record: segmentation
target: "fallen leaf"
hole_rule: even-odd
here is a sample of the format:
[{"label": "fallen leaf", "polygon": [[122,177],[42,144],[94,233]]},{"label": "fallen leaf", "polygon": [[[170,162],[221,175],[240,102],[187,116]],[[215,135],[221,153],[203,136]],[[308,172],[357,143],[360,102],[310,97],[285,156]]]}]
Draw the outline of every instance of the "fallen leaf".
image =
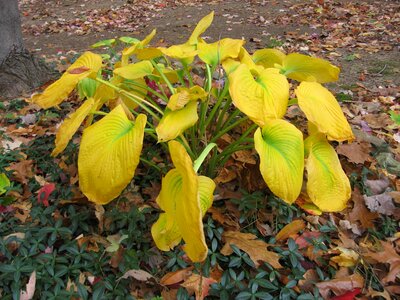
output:
[{"label": "fallen leaf", "polygon": [[55,187],[56,187],[54,183],[48,183],[50,184],[46,184],[38,190],[38,203],[43,203],[43,205],[47,207],[49,206],[49,202],[48,199],[50,195],[55,189]]},{"label": "fallen leaf", "polygon": [[368,249],[364,249],[363,257],[372,259],[380,263],[389,264],[389,273],[382,279],[382,283],[395,282],[397,276],[400,272],[400,255],[396,251],[392,244],[393,243],[381,241],[382,251],[376,252]]},{"label": "fallen leaf", "polygon": [[352,200],[354,204],[353,208],[349,214],[349,218],[350,222],[355,223],[353,222],[359,221],[361,224],[363,228],[374,228],[374,223],[372,222],[380,216],[376,213],[371,212],[365,207],[365,202],[358,188],[355,188],[352,194]]},{"label": "fallen leaf", "polygon": [[10,164],[10,166],[5,169],[9,171],[14,170],[13,175],[17,181],[21,183],[26,184],[28,183],[28,179],[33,177],[34,175],[33,170],[32,172],[33,165],[32,167],[33,161],[34,160],[22,160],[22,161]]},{"label": "fallen leaf", "polygon": [[287,239],[291,236],[296,234],[300,231],[304,229],[306,226],[305,222],[303,220],[297,219],[299,220],[295,220],[285,226],[277,233],[276,238],[277,241],[282,241]]},{"label": "fallen leaf", "polygon": [[356,288],[356,289],[347,292],[342,295],[333,297],[331,300],[352,300],[358,295],[361,293],[361,289],[360,288]]},{"label": "fallen leaf", "polygon": [[243,233],[236,231],[228,231],[223,233],[223,237],[225,240],[225,244],[222,249],[220,253],[226,256],[232,254],[233,251],[230,245],[233,244],[243,251],[246,252],[254,263],[257,268],[260,264],[259,261],[268,262],[273,268],[280,268],[282,267],[279,262],[279,256],[277,253],[273,252],[267,250],[268,244],[261,240],[257,240],[257,236],[249,233]]},{"label": "fallen leaf", "polygon": [[305,231],[307,232],[303,232],[303,234],[299,236],[295,239],[295,243],[298,245],[299,249],[302,249],[307,247],[310,245],[312,245],[313,240],[316,239],[321,236],[321,233],[316,231],[311,232],[309,231]]},{"label": "fallen leaf", "polygon": [[155,278],[151,274],[143,270],[137,270],[133,269],[123,273],[125,274],[118,279],[126,279],[130,277],[131,277],[139,281],[147,281],[150,279]]},{"label": "fallen leaf", "polygon": [[298,283],[298,287],[303,291],[310,292],[312,292],[315,286],[316,282],[320,279],[317,272],[313,269],[310,269],[306,271],[303,276],[303,279],[300,279]]},{"label": "fallen leaf", "polygon": [[187,268],[186,268],[165,274],[160,280],[160,284],[167,286],[175,285],[184,281],[188,278],[189,278],[192,273],[192,270],[195,268],[192,266]]},{"label": "fallen leaf", "polygon": [[348,292],[358,288],[363,288],[364,284],[364,278],[359,274],[352,274],[354,275],[334,279],[327,281],[317,283],[316,285],[322,297],[325,299],[329,298],[329,295],[331,291],[336,295],[342,295]]},{"label": "fallen leaf", "polygon": [[354,142],[350,144],[340,144],[336,149],[337,153],[346,157],[350,162],[358,164],[363,164],[367,161],[368,161],[372,160],[369,154],[371,150],[371,146],[370,143],[364,142]]},{"label": "fallen leaf", "polygon": [[335,250],[339,250],[340,254],[331,258],[331,261],[335,262],[337,264],[341,267],[352,267],[357,264],[358,260],[359,260],[359,256],[354,250],[345,248],[343,247],[336,247]]},{"label": "fallen leaf", "polygon": [[31,300],[33,297],[35,292],[36,280],[36,271],[33,271],[30,276],[29,280],[26,286],[26,290],[20,292],[20,300]]},{"label": "fallen leaf", "polygon": [[365,184],[369,189],[373,195],[381,194],[382,193],[389,187],[390,183],[388,178],[386,177],[382,178],[384,179],[372,180],[365,180],[364,182]]},{"label": "fallen leaf", "polygon": [[386,193],[382,193],[384,194],[369,196],[363,195],[366,205],[371,212],[374,212],[379,213],[385,215],[393,215],[395,210],[395,206],[390,195]]},{"label": "fallen leaf", "polygon": [[201,276],[197,274],[193,274],[181,285],[184,287],[188,290],[189,294],[191,294],[195,293],[196,297],[196,300],[202,300],[206,297],[208,296],[210,287],[212,283],[217,283],[217,281],[212,278],[209,278]]}]

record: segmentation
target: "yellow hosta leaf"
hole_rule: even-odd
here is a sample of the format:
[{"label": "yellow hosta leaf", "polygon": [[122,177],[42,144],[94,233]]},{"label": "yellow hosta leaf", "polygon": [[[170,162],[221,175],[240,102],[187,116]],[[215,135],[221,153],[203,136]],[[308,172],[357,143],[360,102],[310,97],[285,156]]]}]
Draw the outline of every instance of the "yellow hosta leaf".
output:
[{"label": "yellow hosta leaf", "polygon": [[148,45],[155,35],[156,34],[156,30],[153,30],[150,34],[146,36],[143,40],[137,43],[135,43],[131,46],[127,48],[125,48],[122,52],[121,64],[122,66],[126,66],[128,64],[129,58],[131,55],[136,54],[137,51],[144,48],[147,44]]},{"label": "yellow hosta leaf", "polygon": [[349,180],[341,167],[338,157],[334,149],[325,138],[323,134],[319,133],[308,137],[305,141],[305,150],[308,155],[306,164],[306,168],[308,176],[307,187],[307,192],[311,201],[323,211],[328,212],[335,212],[340,211],[346,208],[346,205],[351,195],[351,189]]},{"label": "yellow hosta leaf", "polygon": [[304,149],[302,133],[293,125],[281,119],[269,120],[262,129],[257,129],[254,136],[254,142],[255,148],[260,157],[260,170],[263,177],[268,186],[273,193],[285,201],[291,204],[296,200],[301,190],[303,180],[304,158]]},{"label": "yellow hosta leaf", "polygon": [[285,76],[281,75],[277,69],[265,69],[259,74],[258,78],[255,79],[249,68],[245,64],[241,64],[234,72],[229,75],[229,89],[234,105],[251,119],[255,123],[262,127],[265,123],[267,119],[274,118],[282,118],[286,112],[289,95],[289,84]]},{"label": "yellow hosta leaf", "polygon": [[197,55],[198,51],[196,50],[196,46],[187,44],[181,44],[179,45],[174,45],[170,47],[167,48],[161,47],[158,48],[163,54],[169,57],[177,59],[181,61],[185,64],[189,64],[193,62],[195,56]]},{"label": "yellow hosta leaf", "polygon": [[68,97],[68,96],[74,89],[81,79],[88,77],[96,76],[96,74],[102,65],[102,59],[100,55],[90,52],[86,52],[76,60],[59,79],[46,88],[44,92],[40,94],[36,94],[32,96],[32,101],[45,109],[59,104]]},{"label": "yellow hosta leaf", "polygon": [[215,182],[211,179],[205,176],[198,176],[198,191],[200,203],[200,208],[203,216],[205,215],[208,209],[212,206],[213,200],[213,193],[216,187]]},{"label": "yellow hosta leaf", "polygon": [[146,115],[140,114],[137,118],[134,124],[128,119],[121,105],[119,105],[106,116],[102,119],[84,130],[81,142],[78,160],[79,179],[81,191],[87,196],[89,200],[98,204],[106,204],[118,196],[133,178],[135,170],[139,162],[139,158],[143,144],[144,129],[146,122]]},{"label": "yellow hosta leaf", "polygon": [[330,82],[337,81],[339,77],[340,69],[327,61],[319,58],[311,57],[306,55],[295,53],[287,55],[285,59],[283,60],[282,69],[283,74],[292,79],[299,81],[315,81],[321,83],[325,83]]},{"label": "yellow hosta leaf", "polygon": [[212,196],[215,186],[212,180],[203,176],[197,176],[193,168],[192,161],[183,146],[179,143],[171,140],[168,144],[172,160],[176,168],[169,171],[162,181],[162,187],[157,202],[166,213],[161,214],[159,220],[152,226],[152,234],[157,246],[162,250],[166,251],[178,244],[182,237],[186,244],[184,248],[189,258],[194,262],[201,262],[207,257],[207,247],[203,230],[202,217],[206,211],[201,209],[207,209],[212,204]]},{"label": "yellow hosta leaf", "polygon": [[197,45],[198,39],[202,33],[203,34],[206,31],[211,24],[213,20],[214,15],[214,11],[211,12],[211,13],[201,19],[196,26],[191,35],[188,41],[188,44],[191,45]]},{"label": "yellow hosta leaf", "polygon": [[296,90],[295,92],[298,99],[298,104],[307,117],[307,119],[317,127],[319,132],[326,134],[329,140],[343,141],[348,140],[353,140],[354,138],[351,128],[344,115],[337,101],[328,89],[324,88],[321,84],[314,82],[302,82]]},{"label": "yellow hosta leaf", "polygon": [[160,122],[156,128],[156,132],[158,137],[158,142],[165,142],[174,139],[183,133],[187,129],[191,127],[196,123],[198,119],[197,108],[197,101],[191,101],[183,108],[178,110],[172,111],[167,108]]},{"label": "yellow hosta leaf", "polygon": [[152,47],[147,47],[149,48],[138,49],[137,48],[135,52],[137,59],[142,60],[148,60],[156,58],[162,56],[162,53],[160,49]]},{"label": "yellow hosta leaf", "polygon": [[240,40],[234,39],[226,38],[211,44],[203,43],[198,43],[198,55],[201,60],[210,65],[216,66],[218,64],[222,62],[228,58],[237,58],[239,54],[241,49],[245,42],[244,40]]},{"label": "yellow hosta leaf", "polygon": [[[173,69],[162,64],[158,64],[159,69],[161,69],[162,73],[165,75],[169,82],[173,84],[179,82],[179,79],[177,71]],[[154,75],[158,76],[162,76],[161,75],[156,68],[154,71]],[[160,78],[160,81],[163,82],[163,80],[164,79]]]},{"label": "yellow hosta leaf", "polygon": [[191,159],[182,145],[178,142],[174,141],[168,143],[172,161],[177,170],[179,171],[182,177],[182,193],[180,194],[181,200],[177,197],[176,201],[180,204],[176,206],[177,223],[186,244],[184,248],[189,257],[194,262],[199,262],[204,260],[207,255],[207,247],[204,236],[202,220],[202,215],[198,193],[198,179],[193,167]]},{"label": "yellow hosta leaf", "polygon": [[150,61],[142,61],[140,62],[126,65],[126,66],[120,68],[116,68],[114,71],[115,74],[120,76],[126,79],[134,80],[135,79],[142,78],[146,76],[151,75],[153,72],[154,68]]},{"label": "yellow hosta leaf", "polygon": [[182,177],[178,169],[171,169],[162,180],[162,188],[159,195],[156,200],[160,207],[166,213],[161,213],[157,222],[152,225],[151,232],[154,240],[158,248],[163,251],[168,251],[177,245],[182,240],[182,235],[180,231],[176,220],[178,217],[176,211],[176,205],[179,204],[177,196],[178,195],[182,194]]},{"label": "yellow hosta leaf", "polygon": [[275,67],[276,64],[281,66],[286,56],[284,53],[276,49],[261,49],[256,51],[255,51],[252,57],[253,60],[256,64],[261,65],[265,68],[271,68]]},{"label": "yellow hosta leaf", "polygon": [[228,58],[222,62],[222,65],[227,75],[229,75],[237,69],[241,64],[245,64],[249,68],[251,72],[258,75],[264,68],[264,67],[257,65],[256,65],[251,56],[244,47],[241,47],[239,54],[239,55],[236,59]]},{"label": "yellow hosta leaf", "polygon": [[68,144],[70,140],[76,132],[86,117],[88,115],[95,105],[95,100],[92,98],[87,99],[77,110],[65,119],[59,128],[56,135],[55,143],[56,147],[51,154],[52,156],[56,156],[64,150]]},{"label": "yellow hosta leaf", "polygon": [[195,86],[190,88],[178,88],[176,93],[171,96],[168,102],[167,107],[171,110],[177,110],[183,108],[188,102],[206,98],[208,94],[204,89],[199,86]]}]

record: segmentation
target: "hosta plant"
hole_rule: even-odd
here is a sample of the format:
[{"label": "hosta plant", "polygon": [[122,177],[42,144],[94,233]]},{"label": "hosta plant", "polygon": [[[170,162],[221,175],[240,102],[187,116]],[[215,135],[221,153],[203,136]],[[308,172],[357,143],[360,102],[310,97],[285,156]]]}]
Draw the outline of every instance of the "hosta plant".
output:
[{"label": "hosta plant", "polygon": [[[189,38],[185,43],[168,47],[150,47],[149,43],[155,35],[155,30],[141,41],[127,37],[99,42],[95,46],[113,47],[118,43],[126,43],[120,55],[112,47],[111,56],[86,52],[73,63],[60,78],[40,94],[33,95],[32,101],[45,108],[59,105],[76,88],[82,101],[81,106],[62,123],[57,132],[53,157],[60,154],[85,120],[79,153],[78,164],[80,188],[90,201],[104,205],[116,198],[131,181],[139,163],[145,134],[159,144],[161,149],[169,152],[174,167],[162,179],[162,186],[157,202],[163,211],[152,229],[153,238],[160,249],[167,251],[184,240],[185,250],[192,261],[199,262],[205,259],[207,251],[202,225],[202,218],[212,202],[215,185],[212,179],[235,151],[254,148],[259,156],[259,166],[263,179],[274,194],[290,204],[300,197],[315,210],[334,212],[344,209],[351,193],[349,181],[341,167],[337,154],[329,141],[350,141],[354,139],[351,129],[334,96],[323,84],[337,80],[340,69],[324,60],[296,53],[287,54],[275,49],[261,49],[250,55],[244,47],[245,40],[225,38],[212,43],[205,42],[201,37],[213,20],[213,12],[200,21]],[[308,131],[302,132],[285,118],[287,107],[297,104],[308,120]],[[228,145],[217,145],[221,137],[234,131],[237,138]]]}]

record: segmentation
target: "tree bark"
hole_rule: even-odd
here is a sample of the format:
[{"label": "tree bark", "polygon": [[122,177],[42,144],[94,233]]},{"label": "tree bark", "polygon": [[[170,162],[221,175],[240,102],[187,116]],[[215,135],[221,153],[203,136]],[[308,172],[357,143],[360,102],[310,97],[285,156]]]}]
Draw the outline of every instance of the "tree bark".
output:
[{"label": "tree bark", "polygon": [[37,59],[25,49],[23,43],[20,19],[17,0],[0,0],[0,99],[14,98],[29,93],[34,89],[57,76],[57,72],[51,69],[43,62]]}]

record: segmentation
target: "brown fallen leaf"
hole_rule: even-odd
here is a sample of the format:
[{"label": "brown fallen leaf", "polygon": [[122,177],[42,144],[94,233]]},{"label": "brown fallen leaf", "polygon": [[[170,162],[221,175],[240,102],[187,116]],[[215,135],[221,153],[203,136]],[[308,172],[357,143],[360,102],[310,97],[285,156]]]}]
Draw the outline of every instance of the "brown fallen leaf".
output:
[{"label": "brown fallen leaf", "polygon": [[363,228],[374,228],[374,223],[372,222],[380,216],[376,213],[371,212],[365,207],[365,202],[358,188],[355,188],[352,194],[352,200],[354,204],[353,208],[349,214],[349,221],[353,223],[359,221],[361,224]]},{"label": "brown fallen leaf", "polygon": [[268,244],[261,240],[257,240],[257,236],[249,233],[243,233],[236,231],[228,231],[223,233],[223,237],[225,241],[225,244],[222,249],[220,253],[226,256],[232,254],[233,251],[230,245],[233,244],[243,251],[246,252],[254,263],[257,268],[260,264],[259,261],[268,262],[273,268],[280,268],[282,267],[279,262],[279,256],[277,253],[267,250]]},{"label": "brown fallen leaf", "polygon": [[380,263],[389,264],[389,272],[382,280],[383,283],[394,282],[396,278],[400,273],[400,255],[396,251],[392,244],[393,243],[381,241],[382,251],[375,252],[365,248],[364,249],[363,257],[372,259]]},{"label": "brown fallen leaf", "polygon": [[193,294],[193,292],[196,296],[196,300],[202,300],[206,297],[208,296],[210,287],[212,283],[217,283],[217,281],[212,278],[209,278],[201,276],[197,274],[193,274],[181,285],[184,287],[188,290],[189,294]]},{"label": "brown fallen leaf", "polygon": [[343,277],[334,279],[327,281],[317,283],[316,285],[321,295],[325,299],[329,299],[329,295],[331,291],[336,295],[341,295],[345,293],[353,290],[357,288],[363,288],[364,284],[364,279],[361,275],[356,273],[350,276]]},{"label": "brown fallen leaf", "polygon": [[118,280],[122,279],[126,279],[130,277],[131,277],[139,281],[147,281],[150,279],[155,278],[151,274],[143,270],[136,270],[134,269],[126,271],[123,276],[118,279]]},{"label": "brown fallen leaf", "polygon": [[161,279],[160,284],[167,286],[178,284],[184,281],[189,278],[192,273],[192,270],[195,268],[192,266],[187,268],[186,268],[165,274]]},{"label": "brown fallen leaf", "polygon": [[362,164],[366,162],[371,160],[371,158],[369,154],[371,150],[371,144],[367,142],[354,142],[350,144],[340,144],[336,149],[337,153],[346,157],[350,162],[358,164]]},{"label": "brown fallen leaf", "polygon": [[306,226],[305,222],[303,220],[297,219],[299,220],[295,220],[285,226],[277,233],[276,238],[277,241],[282,241],[287,239],[291,236],[296,234],[300,231],[304,229]]},{"label": "brown fallen leaf", "polygon": [[5,169],[9,171],[14,170],[13,175],[17,181],[23,184],[27,184],[29,179],[29,178],[33,178],[34,174],[32,170],[33,166],[33,160],[22,160],[22,161],[10,164],[11,165]]}]

